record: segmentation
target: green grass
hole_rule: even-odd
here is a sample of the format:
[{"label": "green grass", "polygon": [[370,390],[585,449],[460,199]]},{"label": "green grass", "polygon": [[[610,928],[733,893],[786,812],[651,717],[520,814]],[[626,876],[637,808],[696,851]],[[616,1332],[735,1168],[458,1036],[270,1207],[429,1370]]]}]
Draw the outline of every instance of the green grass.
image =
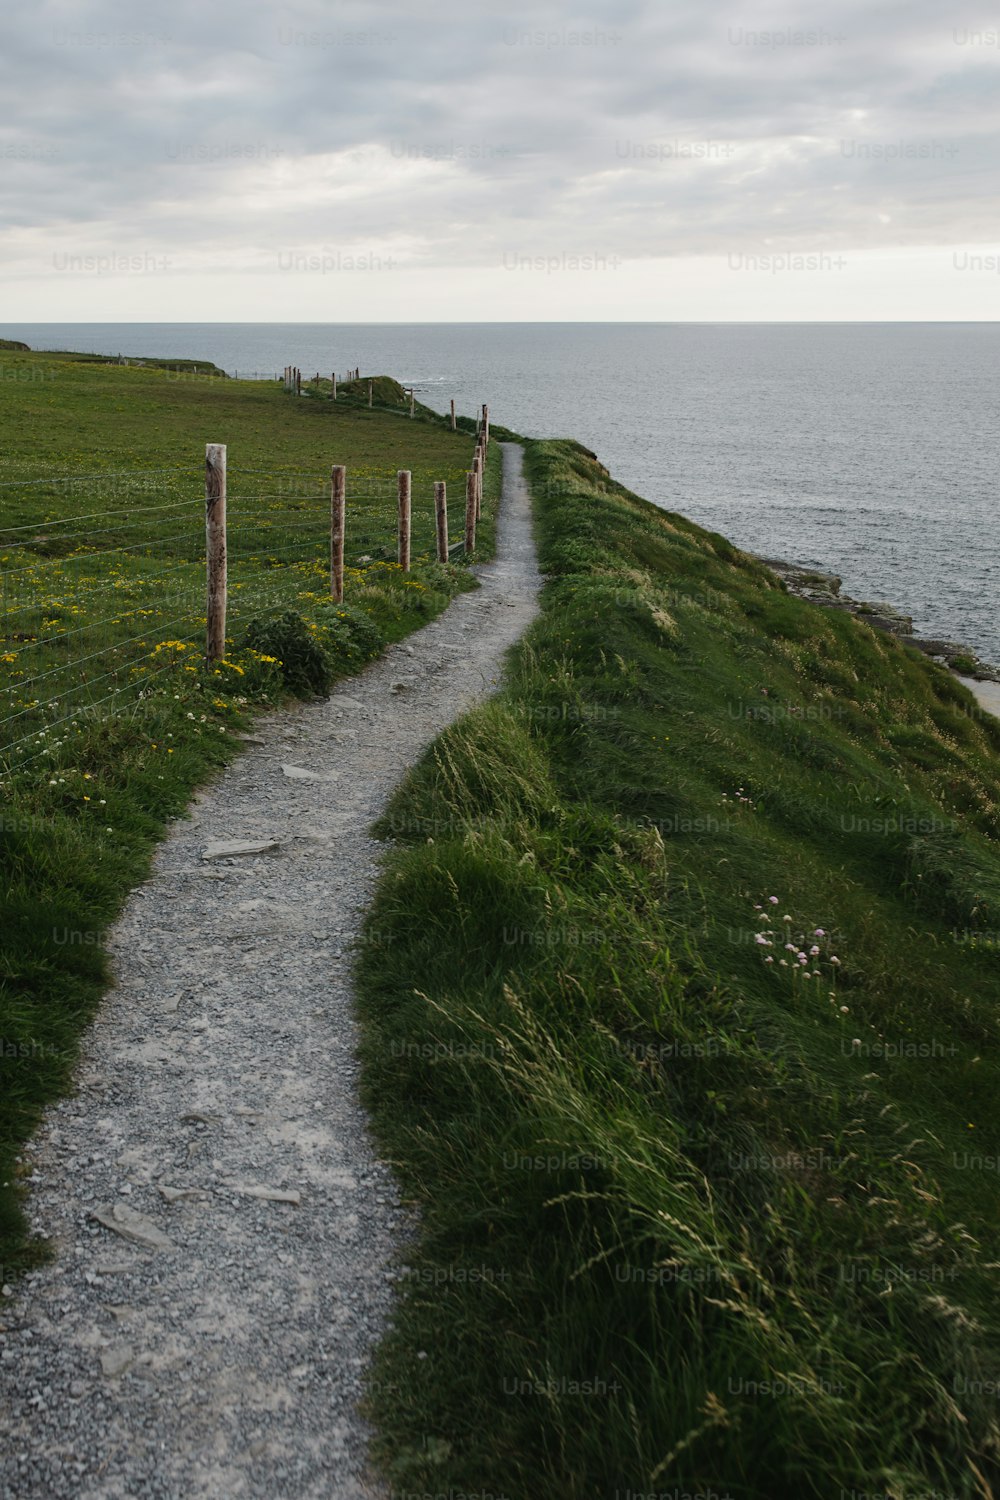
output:
[{"label": "green grass", "polygon": [[[422,411],[415,420],[327,401],[287,398],[275,383],[247,383],[67,356],[5,352],[0,367],[3,388],[0,559],[0,861],[4,876],[0,962],[0,1281],[37,1257],[43,1247],[29,1240],[21,1208],[18,1153],[47,1102],[69,1087],[81,1032],[105,988],[104,933],[143,876],[168,819],[182,814],[193,790],[234,755],[255,708],[283,700],[305,658],[322,663],[317,682],[354,673],[379,650],[430,620],[473,581],[461,557],[445,566],[433,561],[432,482],[448,479],[452,537],[461,536],[471,436]],[[229,635],[224,663],[204,665],[204,442],[227,442],[229,470]],[[345,606],[328,601],[328,470],[337,461],[349,468]],[[403,576],[395,561],[396,470],[413,471],[413,570]],[[491,555],[501,459],[495,444],[489,460],[477,557]],[[379,381],[383,394],[403,396],[395,381]]]},{"label": "green grass", "polygon": [[627,493],[573,443],[528,444],[545,587],[542,616],[512,656],[501,694],[440,737],[397,795],[382,828],[396,838],[369,922],[383,940],[361,951],[365,1091],[384,1147],[422,1211],[423,1235],[409,1258],[400,1313],[374,1372],[369,1403],[381,1431],[379,1454],[396,1490],[597,1497],[712,1492],[742,1500],[837,1500],[853,1491],[910,1500],[993,1495],[1000,1484],[1000,1332],[996,1313],[1000,1148],[1000,727],[953,677],[883,633],[791,597],[764,568],[726,542]]},{"label": "green grass", "polygon": [[[78,708],[100,702],[129,682],[139,690],[157,677],[175,643],[194,649],[204,636],[204,440],[225,441],[228,449],[230,646],[235,650],[250,618],[291,608],[310,612],[328,594],[328,494],[331,463],[345,463],[348,477],[347,597],[392,614],[384,594],[396,554],[396,473],[401,466],[412,470],[414,575],[404,586],[416,593],[428,585],[424,570],[434,555],[433,485],[438,478],[450,483],[450,538],[462,538],[465,469],[471,458],[470,440],[424,410],[413,422],[327,400],[290,398],[273,382],[242,383],[179,372],[29,354],[8,354],[0,365],[0,377],[28,375],[9,384],[0,480],[3,514],[0,541],[0,756],[15,765],[36,749],[36,734],[65,724]],[[492,527],[489,511],[479,541],[480,556],[490,555]],[[499,455],[494,453],[488,484],[491,501],[499,484]],[[382,395],[404,399],[395,381],[379,378]]]}]

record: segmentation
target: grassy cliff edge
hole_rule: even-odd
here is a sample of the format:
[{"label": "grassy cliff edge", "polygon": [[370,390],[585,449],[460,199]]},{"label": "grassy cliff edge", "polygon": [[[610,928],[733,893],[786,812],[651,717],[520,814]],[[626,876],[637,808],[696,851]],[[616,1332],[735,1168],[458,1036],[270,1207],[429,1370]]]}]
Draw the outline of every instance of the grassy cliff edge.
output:
[{"label": "grassy cliff edge", "polygon": [[628,493],[574,442],[527,444],[545,586],[542,617],[514,653],[500,694],[441,736],[398,793],[383,828],[394,839],[362,956],[366,1092],[384,1145],[422,1212],[423,1232],[405,1268],[400,1316],[371,1380],[383,1460],[396,1489],[601,1497],[699,1492],[751,1499],[992,1495],[1000,1479],[996,1273],[1000,974],[1000,727],[945,670],[865,625],[790,596],[774,574],[729,543]]}]

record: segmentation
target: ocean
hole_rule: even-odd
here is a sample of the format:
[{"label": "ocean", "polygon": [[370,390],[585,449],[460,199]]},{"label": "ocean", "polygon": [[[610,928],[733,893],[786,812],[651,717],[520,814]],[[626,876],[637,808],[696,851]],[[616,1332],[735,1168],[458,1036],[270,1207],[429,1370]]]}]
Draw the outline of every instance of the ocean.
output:
[{"label": "ocean", "polygon": [[888,601],[912,615],[920,634],[962,641],[1000,665],[1000,618],[995,604],[1000,567],[997,412],[1000,407],[1000,324],[612,324],[75,324],[4,325],[0,333],[39,348],[75,348],[115,354],[205,358],[234,374],[275,373],[291,362],[308,374],[352,369],[394,375],[434,408],[445,411],[451,398],[469,415],[487,401],[494,420],[529,435],[573,436],[596,452],[617,479],[656,504],[683,514],[755,552],[837,572],[855,597]]}]

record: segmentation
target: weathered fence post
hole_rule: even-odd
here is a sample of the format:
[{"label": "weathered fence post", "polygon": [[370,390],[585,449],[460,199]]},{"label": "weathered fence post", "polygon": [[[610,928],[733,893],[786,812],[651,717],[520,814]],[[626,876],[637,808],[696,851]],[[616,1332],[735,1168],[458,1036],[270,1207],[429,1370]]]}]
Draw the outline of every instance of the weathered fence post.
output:
[{"label": "weathered fence post", "polygon": [[456,411],[454,398],[450,403],[450,424],[452,432],[456,430]]},{"label": "weathered fence post", "polygon": [[475,513],[477,522],[480,519],[481,513],[482,477],[481,458],[481,449],[477,449],[476,455],[473,462],[473,472],[475,480],[476,490],[476,500]]},{"label": "weathered fence post", "polygon": [[481,516],[487,458],[487,448],[485,439],[481,447],[479,479],[479,504],[476,517]]},{"label": "weathered fence post", "polygon": [[466,487],[465,554],[471,554],[475,548],[477,497],[477,477],[474,471],[468,471],[467,476]]},{"label": "weathered fence post", "polygon": [[297,396],[301,396],[301,370],[297,367],[295,373],[295,392]]},{"label": "weathered fence post", "polygon": [[344,557],[346,490],[346,468],[341,464],[332,467],[331,504],[331,596],[334,602],[339,603],[343,602],[344,590]]},{"label": "weathered fence post", "polygon": [[435,482],[434,487],[435,513],[436,519],[437,555],[438,562],[447,563],[449,558],[448,544],[447,506],[446,482]]},{"label": "weathered fence post", "polygon": [[333,372],[331,377],[332,387],[332,399],[335,403],[337,399],[337,377],[335,372]]},{"label": "weathered fence post", "polygon": [[487,404],[483,404],[482,412],[483,414],[483,428],[485,445],[487,448],[490,440],[489,423],[489,409]]},{"label": "weathered fence post", "polygon": [[368,405],[370,409],[373,405],[373,380],[368,380]]},{"label": "weathered fence post", "polygon": [[410,417],[413,418],[415,414],[415,397],[413,389],[411,388],[409,393],[410,397]]},{"label": "weathered fence post", "polygon": [[400,568],[405,572],[410,571],[411,511],[411,471],[401,470],[398,473],[398,559]]},{"label": "weathered fence post", "polygon": [[221,660],[225,654],[227,587],[226,480],[227,447],[220,444],[206,444],[206,544],[207,566],[207,614],[206,657],[209,663]]}]

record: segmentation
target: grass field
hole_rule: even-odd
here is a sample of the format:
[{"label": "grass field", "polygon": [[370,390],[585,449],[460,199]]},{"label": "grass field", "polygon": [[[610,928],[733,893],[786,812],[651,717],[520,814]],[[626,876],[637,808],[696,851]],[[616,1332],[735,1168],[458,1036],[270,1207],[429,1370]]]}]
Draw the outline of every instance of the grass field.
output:
[{"label": "grass field", "polygon": [[[109,364],[80,357],[3,351],[0,364],[0,832],[4,883],[0,966],[0,1282],[43,1247],[28,1244],[18,1202],[18,1151],[44,1107],[69,1081],[79,1035],[104,988],[103,932],[144,872],[167,819],[182,812],[193,789],[233,754],[255,704],[269,704],[356,670],[383,646],[425,623],[473,581],[462,559],[440,566],[433,558],[433,482],[448,481],[452,538],[462,536],[466,469],[473,455],[472,423],[456,433],[424,408],[410,421],[401,389],[386,378],[376,382],[383,410],[368,411],[359,392],[337,401],[286,397],[277,383],[235,382],[179,370]],[[205,667],[204,452],[206,441],[228,444],[229,608],[226,660]],[[334,462],[348,466],[346,603],[336,608],[329,600],[329,473]],[[408,467],[413,475],[413,569],[403,576],[395,562],[396,472]],[[490,555],[501,458],[493,445],[476,556]]]},{"label": "grass field", "polygon": [[764,568],[720,538],[629,495],[573,443],[528,444],[546,586],[542,617],[515,652],[501,694],[444,734],[397,795],[383,828],[397,839],[369,921],[387,940],[362,952],[366,1093],[385,1148],[423,1212],[424,1236],[408,1260],[401,1317],[376,1366],[370,1395],[384,1462],[398,1492],[560,1495],[568,1500],[697,1494],[745,1500],[984,1497],[1000,1493],[998,1242],[1000,1235],[1000,728],[944,670],[865,625],[789,597]]},{"label": "grass field", "polygon": [[[413,474],[413,556],[418,565],[433,558],[433,483],[441,478],[450,484],[452,541],[462,537],[465,469],[471,459],[470,439],[423,413],[420,421],[368,411],[347,390],[342,401],[287,397],[275,383],[238,383],[197,374],[7,352],[0,368],[7,393],[0,472],[0,661],[7,679],[0,755],[16,763],[35,747],[35,733],[72,718],[71,711],[120,689],[124,675],[155,677],[175,648],[154,649],[163,640],[198,645],[204,625],[204,541],[203,470],[205,441],[228,445],[231,643],[235,646],[249,617],[290,607],[309,609],[328,592],[328,490],[331,464],[341,461],[348,469],[350,597],[383,582],[395,559],[396,470],[404,466]],[[383,403],[404,401],[400,387],[380,378],[377,393]],[[406,586],[417,593],[425,586],[417,575]],[[481,551],[492,545],[487,523]]]}]

